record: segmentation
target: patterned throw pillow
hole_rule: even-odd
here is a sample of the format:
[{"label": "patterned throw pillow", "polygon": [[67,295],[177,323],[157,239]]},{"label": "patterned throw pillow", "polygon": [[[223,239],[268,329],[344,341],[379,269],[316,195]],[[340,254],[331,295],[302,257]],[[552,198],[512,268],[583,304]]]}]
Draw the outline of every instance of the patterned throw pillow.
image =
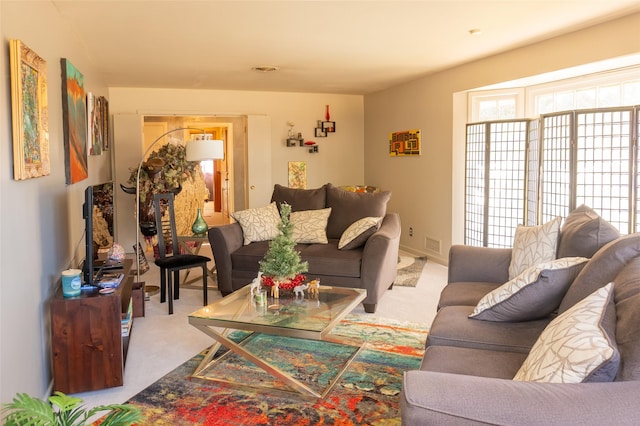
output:
[{"label": "patterned throw pillow", "polygon": [[279,235],[278,225],[282,222],[275,203],[275,201],[266,206],[258,208],[244,210],[231,213],[231,216],[242,226],[244,241],[244,245],[248,245],[252,242],[263,241],[267,241],[272,239]]},{"label": "patterned throw pillow", "polygon": [[513,321],[527,321],[545,317],[557,309],[561,302],[567,290],[588,259],[583,257],[572,257],[559,259],[537,265],[526,269],[521,274],[485,295],[478,303],[473,312],[469,317],[481,320],[504,322]]},{"label": "patterned throw pillow", "polygon": [[515,232],[511,262],[509,268],[509,279],[513,279],[526,269],[541,263],[550,261],[556,258],[557,245],[558,241],[561,218],[558,217],[540,226],[526,226],[518,225]]},{"label": "patterned throw pillow", "polygon": [[613,283],[609,283],[584,299],[556,318],[545,328],[514,378],[518,381],[530,381],[552,383],[610,382],[615,379],[620,363],[620,356],[615,341],[616,313],[613,297]]},{"label": "patterned throw pillow", "polygon": [[379,228],[383,217],[366,217],[356,221],[347,228],[343,233],[338,244],[338,249],[345,250],[350,250],[362,246],[370,236],[374,234]]},{"label": "patterned throw pillow", "polygon": [[293,232],[293,239],[296,243],[317,244],[324,244],[328,243],[326,233],[326,229],[329,216],[331,212],[331,208],[300,211],[290,213],[290,222],[294,225]]}]

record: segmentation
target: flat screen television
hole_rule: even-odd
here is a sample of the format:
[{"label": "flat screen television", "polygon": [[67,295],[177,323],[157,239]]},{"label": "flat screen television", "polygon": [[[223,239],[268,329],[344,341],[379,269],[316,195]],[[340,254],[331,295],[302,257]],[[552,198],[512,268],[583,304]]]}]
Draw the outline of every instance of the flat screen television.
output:
[{"label": "flat screen television", "polygon": [[83,265],[83,280],[86,285],[94,285],[96,280],[102,273],[104,262],[98,260],[98,253],[103,250],[106,251],[113,245],[114,227],[114,205],[113,182],[106,182],[96,185],[88,186],[85,191],[85,199],[83,207],[83,217],[85,221],[85,259]]}]

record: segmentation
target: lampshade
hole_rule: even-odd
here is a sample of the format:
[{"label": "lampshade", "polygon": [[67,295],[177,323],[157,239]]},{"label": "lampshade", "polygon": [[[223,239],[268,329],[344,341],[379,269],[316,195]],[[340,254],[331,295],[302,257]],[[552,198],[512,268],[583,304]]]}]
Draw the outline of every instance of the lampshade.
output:
[{"label": "lampshade", "polygon": [[186,161],[198,161],[214,159],[220,159],[224,158],[224,144],[222,140],[214,140],[210,134],[198,134],[193,136],[193,138],[186,143]]}]

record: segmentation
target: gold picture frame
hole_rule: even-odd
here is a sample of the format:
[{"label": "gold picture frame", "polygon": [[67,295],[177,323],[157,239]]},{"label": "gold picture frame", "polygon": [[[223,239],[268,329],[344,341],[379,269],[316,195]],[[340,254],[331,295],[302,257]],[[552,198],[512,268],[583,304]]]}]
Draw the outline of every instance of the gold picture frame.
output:
[{"label": "gold picture frame", "polygon": [[10,68],[12,112],[14,180],[23,180],[43,176],[50,174],[49,136],[48,120],[47,77],[46,61],[19,40],[11,39],[10,44]]}]

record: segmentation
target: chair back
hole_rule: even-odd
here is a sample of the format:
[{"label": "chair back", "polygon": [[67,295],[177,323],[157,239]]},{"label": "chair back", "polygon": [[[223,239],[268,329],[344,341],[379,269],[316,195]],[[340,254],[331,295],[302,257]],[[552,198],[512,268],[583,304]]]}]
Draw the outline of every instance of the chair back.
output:
[{"label": "chair back", "polygon": [[161,259],[171,254],[175,255],[180,254],[176,228],[174,206],[174,193],[159,193],[154,195],[154,208],[158,241],[159,255]]}]

